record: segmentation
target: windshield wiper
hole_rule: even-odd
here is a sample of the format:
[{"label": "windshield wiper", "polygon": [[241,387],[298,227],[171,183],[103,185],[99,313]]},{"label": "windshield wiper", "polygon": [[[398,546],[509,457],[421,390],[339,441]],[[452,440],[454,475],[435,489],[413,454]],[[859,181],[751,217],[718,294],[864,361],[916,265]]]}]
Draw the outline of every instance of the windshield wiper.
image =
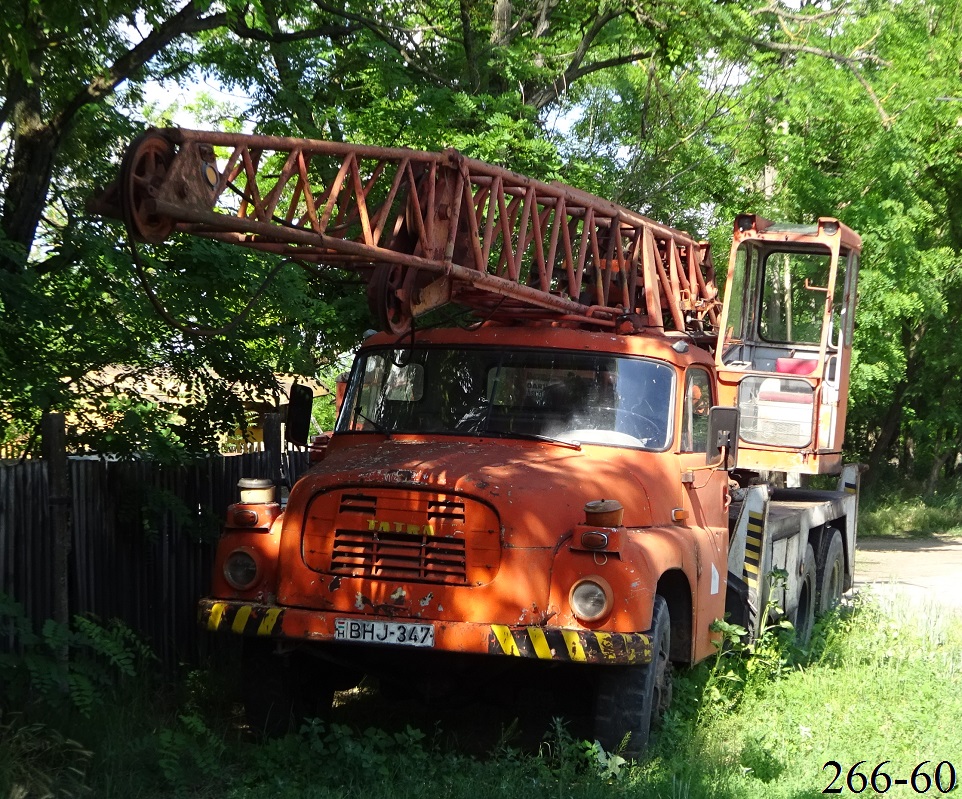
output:
[{"label": "windshield wiper", "polygon": [[515,431],[490,431],[479,428],[478,433],[479,436],[493,436],[503,438],[517,438],[526,440],[530,440],[553,444],[577,450],[582,450],[580,442],[565,440],[539,434]]},{"label": "windshield wiper", "polygon": [[354,423],[356,427],[357,418],[360,418],[371,425],[375,431],[390,438],[391,432],[380,423],[364,414],[360,410],[356,410],[354,416]]}]

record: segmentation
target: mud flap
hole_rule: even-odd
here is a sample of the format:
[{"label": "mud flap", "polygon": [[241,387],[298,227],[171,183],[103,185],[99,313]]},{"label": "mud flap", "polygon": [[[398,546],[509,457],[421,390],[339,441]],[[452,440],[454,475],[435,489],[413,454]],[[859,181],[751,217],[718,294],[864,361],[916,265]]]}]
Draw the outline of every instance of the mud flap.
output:
[{"label": "mud flap", "polygon": [[755,638],[758,610],[750,600],[748,585],[739,575],[729,572],[726,594],[726,619],[729,623],[741,626],[748,631],[746,643],[751,643]]},{"label": "mud flap", "polygon": [[[726,609],[730,614],[730,620],[743,626],[749,631],[749,640],[755,640],[763,623],[762,610],[767,603],[768,583],[766,576],[771,571],[771,552],[767,530],[767,518],[769,498],[769,489],[764,484],[747,488],[737,520],[731,532],[728,563],[729,579],[729,589],[726,599]],[[730,605],[742,602],[743,606],[738,612]]]}]

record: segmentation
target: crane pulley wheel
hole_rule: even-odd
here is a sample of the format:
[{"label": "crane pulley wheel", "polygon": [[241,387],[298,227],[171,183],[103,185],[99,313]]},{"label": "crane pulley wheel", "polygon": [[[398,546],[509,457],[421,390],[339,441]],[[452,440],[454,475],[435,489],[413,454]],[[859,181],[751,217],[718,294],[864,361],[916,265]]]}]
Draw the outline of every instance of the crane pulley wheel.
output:
[{"label": "crane pulley wheel", "polygon": [[156,133],[149,132],[138,137],[126,151],[121,168],[120,185],[122,201],[121,205],[124,221],[128,229],[138,241],[157,244],[166,240],[174,229],[175,221],[169,217],[158,214],[154,205],[154,192],[163,183],[174,159],[174,145],[165,137]]},{"label": "crane pulley wheel", "polygon": [[382,330],[396,334],[402,334],[409,331],[413,322],[412,297],[417,277],[417,270],[397,264],[383,263],[376,266],[368,287],[368,297],[369,305]]}]

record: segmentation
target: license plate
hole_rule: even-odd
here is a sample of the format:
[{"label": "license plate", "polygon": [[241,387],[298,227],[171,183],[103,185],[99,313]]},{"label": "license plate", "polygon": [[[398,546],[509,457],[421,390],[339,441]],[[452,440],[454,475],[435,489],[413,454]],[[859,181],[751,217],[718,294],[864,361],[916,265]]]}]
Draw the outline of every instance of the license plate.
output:
[{"label": "license plate", "polygon": [[435,639],[433,624],[420,624],[349,619],[337,618],[335,622],[335,639],[356,642],[423,647],[433,647]]}]

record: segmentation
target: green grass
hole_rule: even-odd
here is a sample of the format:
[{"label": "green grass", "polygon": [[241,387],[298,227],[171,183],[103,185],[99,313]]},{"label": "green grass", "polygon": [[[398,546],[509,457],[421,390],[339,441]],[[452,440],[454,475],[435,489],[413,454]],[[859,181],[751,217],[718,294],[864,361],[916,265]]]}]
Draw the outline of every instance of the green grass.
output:
[{"label": "green grass", "polygon": [[962,492],[950,490],[925,498],[877,488],[863,498],[859,512],[859,537],[872,537],[924,538],[938,535],[962,536]]},{"label": "green grass", "polygon": [[859,537],[925,538],[935,536],[962,536],[962,508],[929,503],[917,498],[913,500],[879,502],[859,511]]},{"label": "green grass", "polygon": [[[842,615],[837,621],[822,621],[809,663],[794,665],[781,648],[779,673],[747,681],[740,700],[732,712],[709,711],[693,733],[683,762],[674,754],[661,761],[661,767],[674,772],[678,783],[686,788],[678,796],[705,797],[819,797],[835,773],[824,765],[835,760],[843,767],[843,779],[834,786],[845,786],[844,777],[857,761],[867,761],[861,770],[868,776],[882,761],[892,761],[882,768],[893,778],[909,778],[918,764],[930,759],[929,774],[941,760],[951,761],[962,772],[962,618],[932,609],[915,610],[874,600]],[[910,795],[911,790],[895,786],[892,795]]]},{"label": "green grass", "polygon": [[[224,675],[209,671],[193,671],[172,690],[158,690],[157,683],[125,679],[99,697],[104,700],[93,716],[23,721],[9,715],[0,718],[0,797],[65,796],[136,799],[185,796],[201,799],[328,799],[420,799],[424,797],[637,797],[675,799],[763,797],[794,799],[821,796],[835,772],[824,764],[837,760],[844,772],[834,787],[844,787],[849,769],[861,760],[866,778],[879,763],[892,779],[909,779],[919,762],[930,776],[940,761],[951,761],[962,773],[962,617],[931,608],[910,609],[878,599],[859,603],[818,623],[810,649],[801,652],[783,632],[763,638],[751,656],[733,650],[676,677],[675,700],[646,763],[628,765],[555,727],[538,748],[521,751],[504,740],[480,758],[452,745],[444,730],[399,726],[357,731],[345,725],[315,725],[297,735],[259,745],[245,735]],[[915,795],[909,786],[891,786],[890,796]],[[72,756],[70,772],[64,771],[64,751]],[[17,768],[29,754],[29,770]]]}]

